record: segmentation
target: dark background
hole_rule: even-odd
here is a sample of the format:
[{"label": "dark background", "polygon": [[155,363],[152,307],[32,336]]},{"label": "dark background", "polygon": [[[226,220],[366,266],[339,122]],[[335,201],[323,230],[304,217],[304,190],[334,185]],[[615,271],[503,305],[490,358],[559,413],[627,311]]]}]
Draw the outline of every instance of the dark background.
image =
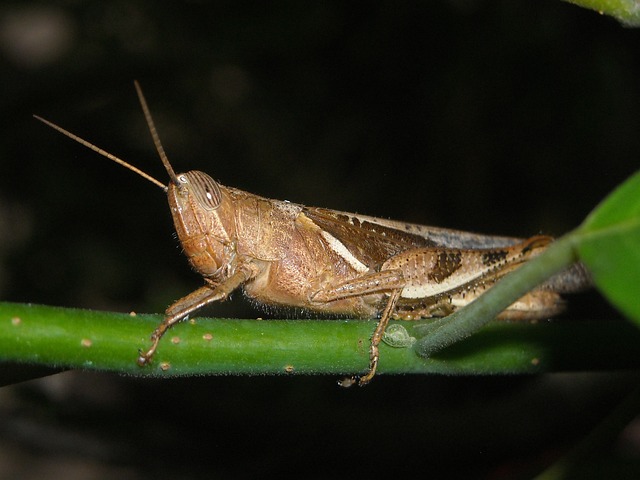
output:
[{"label": "dark background", "polygon": [[[135,96],[132,79],[141,81],[167,152],[177,170],[201,169],[225,184],[272,198],[465,230],[523,236],[539,233],[560,235],[578,225],[599,200],[636,170],[640,143],[640,34],[596,13],[557,1],[449,1],[433,2],[221,2],[3,2],[0,11],[0,102],[3,121],[0,139],[0,297],[5,300],[124,311],[155,312],[201,284],[180,253],[162,191],[40,124],[30,116],[40,114],[166,181]],[[554,375],[532,378],[379,377],[366,389],[339,390],[332,378],[204,378],[161,381],[128,379],[104,374],[70,372],[0,390],[0,476],[10,478],[193,478],[260,478],[289,473],[304,478],[405,475],[431,477],[504,478],[552,460],[585,434],[623,395],[630,380],[623,375]],[[568,315],[608,319],[618,315],[595,293],[574,300]],[[211,309],[217,315],[260,317],[238,294],[232,302]],[[638,459],[638,439],[627,432],[619,439],[615,457]]]}]

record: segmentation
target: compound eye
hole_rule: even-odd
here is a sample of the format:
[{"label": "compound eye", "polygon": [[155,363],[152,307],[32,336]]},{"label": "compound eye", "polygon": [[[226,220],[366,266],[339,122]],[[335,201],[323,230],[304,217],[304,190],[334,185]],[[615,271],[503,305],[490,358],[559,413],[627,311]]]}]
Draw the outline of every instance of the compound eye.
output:
[{"label": "compound eye", "polygon": [[213,210],[219,206],[222,198],[219,185],[208,174],[198,171],[191,171],[178,177],[178,181],[183,182],[182,177],[184,177],[184,183],[190,183],[190,190],[201,205],[208,210]]}]

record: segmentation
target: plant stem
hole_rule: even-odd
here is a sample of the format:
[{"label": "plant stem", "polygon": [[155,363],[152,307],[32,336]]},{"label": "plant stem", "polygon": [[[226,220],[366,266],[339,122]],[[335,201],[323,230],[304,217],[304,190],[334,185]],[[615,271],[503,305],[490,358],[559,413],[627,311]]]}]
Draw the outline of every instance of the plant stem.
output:
[{"label": "plant stem", "polygon": [[[142,368],[136,365],[137,349],[148,346],[150,333],[161,320],[161,315],[139,315],[134,317],[124,314],[0,302],[0,361],[51,367],[110,371],[134,376],[237,375],[273,374],[351,374],[365,370],[368,364],[369,339],[375,327],[375,320],[271,320],[199,319],[180,324],[171,329],[163,339],[151,366]],[[412,348],[395,348],[381,344],[380,373],[496,374],[576,370],[640,368],[640,357],[636,355],[640,332],[625,322],[581,322],[529,324],[492,323],[476,335],[429,359],[420,358]],[[397,322],[414,335],[412,322]]]}]

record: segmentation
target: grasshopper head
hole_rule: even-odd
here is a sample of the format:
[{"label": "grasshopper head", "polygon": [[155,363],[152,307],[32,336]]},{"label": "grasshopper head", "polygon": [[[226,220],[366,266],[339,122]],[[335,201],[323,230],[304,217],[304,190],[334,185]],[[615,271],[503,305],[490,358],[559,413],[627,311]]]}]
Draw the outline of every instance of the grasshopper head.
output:
[{"label": "grasshopper head", "polygon": [[135,88],[153,140],[161,160],[168,174],[170,181],[166,188],[169,203],[177,234],[184,250],[193,268],[205,277],[220,281],[233,273],[235,256],[235,227],[233,203],[229,199],[225,188],[220,185],[207,174],[199,171],[191,171],[176,175],[165,153],[156,130],[152,117],[139,84],[134,82]]},{"label": "grasshopper head", "polygon": [[35,117],[61,133],[145,178],[167,192],[172,215],[179,239],[193,267],[205,277],[221,280],[233,272],[235,256],[235,226],[234,207],[225,187],[221,186],[208,175],[199,171],[191,171],[176,175],[163,149],[150,113],[139,84],[135,82],[137,93],[155,145],[161,160],[169,176],[169,184],[165,185],[138,168],[55,124],[35,115]]},{"label": "grasshopper head", "polygon": [[235,220],[233,206],[224,187],[220,185],[207,174],[199,171],[190,171],[176,175],[175,181],[170,182],[167,190],[169,203],[177,234],[185,253],[194,269],[204,276],[216,279],[221,279],[227,276],[235,258]]}]

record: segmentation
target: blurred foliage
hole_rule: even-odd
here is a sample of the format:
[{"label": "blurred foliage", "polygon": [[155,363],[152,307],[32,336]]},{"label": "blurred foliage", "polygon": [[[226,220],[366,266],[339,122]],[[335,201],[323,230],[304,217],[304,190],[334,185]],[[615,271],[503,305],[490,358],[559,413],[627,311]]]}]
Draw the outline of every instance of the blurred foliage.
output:
[{"label": "blurred foliage", "polygon": [[625,26],[634,27],[640,26],[640,9],[638,9],[638,2],[634,0],[565,0],[578,5],[595,10],[599,13],[609,15],[615,18]]}]

